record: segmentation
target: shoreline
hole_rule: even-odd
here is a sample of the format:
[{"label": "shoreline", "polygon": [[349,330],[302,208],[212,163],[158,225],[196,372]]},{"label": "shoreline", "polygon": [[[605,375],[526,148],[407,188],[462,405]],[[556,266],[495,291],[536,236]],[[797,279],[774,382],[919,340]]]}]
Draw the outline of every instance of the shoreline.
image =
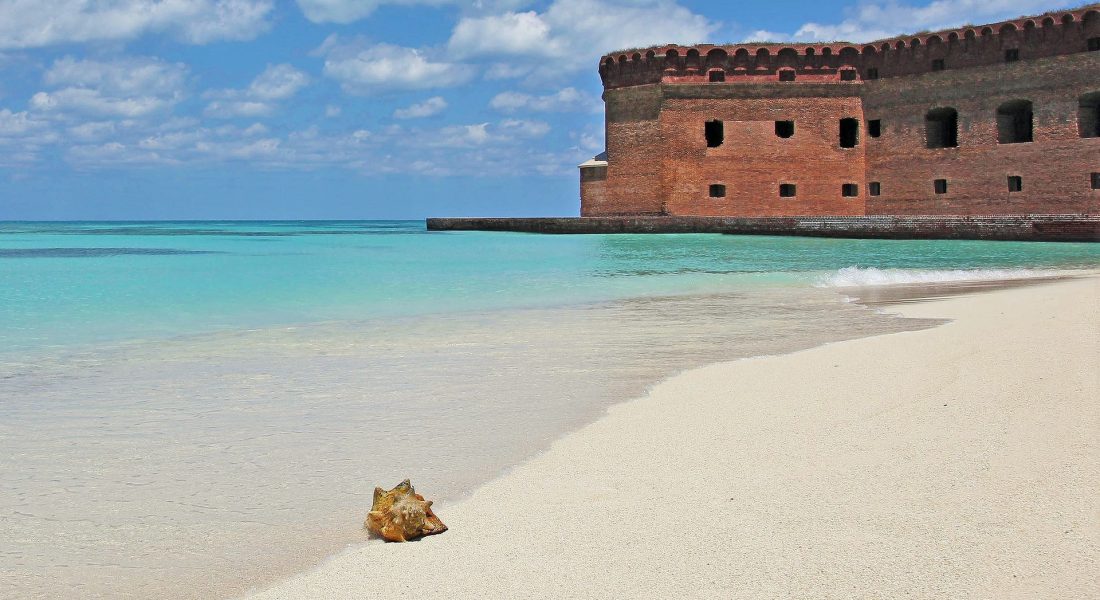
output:
[{"label": "shoreline", "polygon": [[[602,418],[556,441],[550,449],[475,490],[462,501],[436,506],[451,532],[401,547],[374,541],[352,546],[313,569],[249,597],[253,598],[343,597],[350,593],[420,591],[434,597],[575,595],[581,587],[615,594],[680,592],[689,577],[700,595],[764,596],[814,594],[1022,595],[1058,584],[1063,595],[1085,595],[1099,591],[1085,574],[1097,561],[1100,533],[1095,517],[1079,509],[1100,480],[1095,409],[1084,400],[1100,388],[1097,376],[1081,366],[1100,355],[1100,331],[1079,325],[1097,322],[1100,278],[1093,276],[882,308],[908,317],[952,319],[943,326],[832,343],[798,352],[719,363],[686,371],[655,386],[647,395],[612,406]],[[1038,442],[1037,431],[1053,429],[1074,448],[1048,447],[1035,450],[1046,470],[1038,470],[1019,440]],[[1008,399],[990,393],[1008,378],[1031,390],[1034,403],[1052,394],[1071,406],[1043,405],[1039,415],[1017,389]],[[1039,507],[1025,502],[1018,485],[1041,481]],[[1029,564],[1061,569],[1058,576],[1014,573]],[[1065,519],[1043,520],[1059,507],[1076,518],[1077,528],[1062,528]],[[1074,470],[1068,481],[1045,481],[1043,473]],[[1039,418],[1031,427],[1000,429],[991,426]],[[789,376],[792,371],[819,378],[811,385]],[[404,564],[423,564],[428,575],[413,575]],[[1048,383],[1042,384],[1035,364],[1042,363]],[[978,353],[974,336],[990,338]],[[899,388],[886,399],[873,390]],[[1028,364],[1014,364],[1013,357],[1027,356]],[[1043,353],[1044,340],[1058,351]],[[938,354],[958,355],[951,363]],[[890,364],[908,365],[893,373]],[[737,403],[722,401],[733,392]]]}]

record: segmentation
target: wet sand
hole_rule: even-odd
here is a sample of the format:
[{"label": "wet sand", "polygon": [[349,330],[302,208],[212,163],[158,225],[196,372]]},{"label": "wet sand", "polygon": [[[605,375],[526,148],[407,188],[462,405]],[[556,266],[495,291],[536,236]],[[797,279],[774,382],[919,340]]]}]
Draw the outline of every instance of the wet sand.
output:
[{"label": "wet sand", "polygon": [[605,417],[554,443],[549,450],[482,487],[466,500],[436,506],[451,531],[416,543],[397,545],[374,541],[354,546],[315,569],[258,594],[254,598],[443,597],[1097,597],[1100,521],[1095,492],[1100,483],[1100,279],[1091,277],[885,307],[913,318],[953,320],[939,327],[834,343],[786,355],[739,360],[690,370],[659,384],[643,397],[611,408]]}]

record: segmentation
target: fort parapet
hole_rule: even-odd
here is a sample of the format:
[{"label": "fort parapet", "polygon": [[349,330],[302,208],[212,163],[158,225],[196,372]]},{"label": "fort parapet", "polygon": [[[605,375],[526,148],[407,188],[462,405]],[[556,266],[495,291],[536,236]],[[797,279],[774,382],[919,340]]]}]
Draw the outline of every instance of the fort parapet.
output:
[{"label": "fort parapet", "polygon": [[580,166],[581,216],[646,216],[783,217],[787,216],[1100,214],[1100,3],[1085,7],[987,25],[897,37],[865,44],[830,43],[808,44],[669,45],[614,53],[600,59],[606,115],[606,152]]}]

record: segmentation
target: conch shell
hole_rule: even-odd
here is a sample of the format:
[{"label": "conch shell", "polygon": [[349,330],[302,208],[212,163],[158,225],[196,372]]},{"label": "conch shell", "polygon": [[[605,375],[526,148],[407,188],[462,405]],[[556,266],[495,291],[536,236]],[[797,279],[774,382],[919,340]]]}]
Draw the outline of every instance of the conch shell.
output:
[{"label": "conch shell", "polygon": [[426,500],[416,492],[407,478],[391,490],[385,491],[379,487],[375,488],[372,508],[367,517],[365,527],[371,532],[391,542],[404,542],[421,537],[445,532],[447,528],[431,509],[432,502]]}]

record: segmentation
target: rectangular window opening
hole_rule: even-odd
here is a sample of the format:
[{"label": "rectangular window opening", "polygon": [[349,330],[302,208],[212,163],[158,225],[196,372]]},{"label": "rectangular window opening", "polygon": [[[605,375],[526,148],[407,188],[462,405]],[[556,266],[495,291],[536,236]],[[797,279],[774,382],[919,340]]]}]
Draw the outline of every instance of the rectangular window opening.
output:
[{"label": "rectangular window opening", "polygon": [[880,182],[869,182],[869,196],[879,196],[881,192],[881,186]]},{"label": "rectangular window opening", "polygon": [[1020,59],[1019,50],[1017,49],[1007,49],[1004,54],[1004,58],[1005,62],[1015,62]]},{"label": "rectangular window opening", "polygon": [[998,109],[996,117],[998,128],[998,141],[1003,144],[1012,143],[1028,143],[1033,141],[1033,115],[1032,102],[1025,100],[1018,100],[1004,103]]},{"label": "rectangular window opening", "polygon": [[852,81],[856,80],[857,72],[853,69],[845,69],[840,72],[842,82],[843,81]]},{"label": "rectangular window opening", "polygon": [[853,183],[842,184],[842,196],[847,197],[854,197],[858,196],[858,185]]},{"label": "rectangular window opening", "polygon": [[709,72],[709,82],[726,82],[725,72],[721,70],[714,70]]},{"label": "rectangular window opening", "polygon": [[1080,136],[1085,138],[1100,137],[1100,92],[1095,92],[1084,95],[1080,99],[1078,118],[1079,132]]},{"label": "rectangular window opening", "polygon": [[724,198],[726,195],[726,186],[722,184],[711,184],[709,187],[709,196],[712,198]]},{"label": "rectangular window opening", "polygon": [[708,149],[709,148],[715,148],[721,146],[724,141],[724,122],[717,120],[705,122],[705,136]]},{"label": "rectangular window opening", "polygon": [[839,143],[841,148],[853,148],[858,145],[859,135],[859,120],[852,118],[846,118],[839,121]]},{"label": "rectangular window opening", "polygon": [[1096,190],[1100,190],[1100,172],[1092,172],[1091,175],[1091,189]]},{"label": "rectangular window opening", "polygon": [[866,79],[871,80],[875,80],[879,79],[879,72],[877,68],[872,67],[867,69],[866,74]]},{"label": "rectangular window opening", "polygon": [[944,59],[934,59],[931,64],[932,71],[941,71],[945,70],[945,63]]},{"label": "rectangular window opening", "polygon": [[795,81],[796,77],[796,72],[792,69],[785,69],[779,71],[779,81],[786,82]]},{"label": "rectangular window opening", "polygon": [[934,190],[936,194],[946,194],[948,187],[946,179],[936,179],[934,182]]},{"label": "rectangular window opening", "polygon": [[938,108],[928,112],[925,117],[926,131],[926,147],[930,149],[947,148],[953,148],[958,146],[958,112],[953,108],[948,107],[944,108]]},{"label": "rectangular window opening", "polygon": [[1008,176],[1008,186],[1009,192],[1022,192],[1022,176]]},{"label": "rectangular window opening", "polygon": [[1088,51],[1100,51],[1100,37],[1096,37],[1088,39],[1087,43],[1087,47]]},{"label": "rectangular window opening", "polygon": [[784,183],[786,184],[780,184],[779,189],[779,197],[796,197],[796,185],[794,184]]},{"label": "rectangular window opening", "polygon": [[881,134],[881,120],[877,119],[867,121],[867,131],[869,136],[873,138],[878,138]]},{"label": "rectangular window opening", "polygon": [[794,121],[775,121],[775,135],[781,138],[789,138],[793,136],[795,131],[795,126]]}]

